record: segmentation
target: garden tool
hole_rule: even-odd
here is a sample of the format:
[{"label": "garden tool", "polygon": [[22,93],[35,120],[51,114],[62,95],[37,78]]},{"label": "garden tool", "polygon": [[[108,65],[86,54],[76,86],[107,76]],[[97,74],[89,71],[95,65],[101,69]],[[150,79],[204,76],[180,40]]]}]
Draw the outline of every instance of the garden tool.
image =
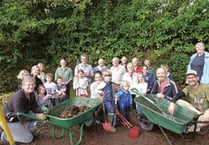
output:
[{"label": "garden tool", "polygon": [[116,114],[123,122],[130,130],[129,133],[129,137],[134,139],[135,138],[139,136],[139,127],[138,126],[134,126],[122,115],[119,111],[117,107],[115,111],[116,113]]},{"label": "garden tool", "polygon": [[102,125],[104,130],[109,132],[110,131],[111,131],[112,126],[108,121],[107,116],[104,114],[106,114],[105,109],[104,103],[102,106],[103,106],[104,119],[105,121]]}]

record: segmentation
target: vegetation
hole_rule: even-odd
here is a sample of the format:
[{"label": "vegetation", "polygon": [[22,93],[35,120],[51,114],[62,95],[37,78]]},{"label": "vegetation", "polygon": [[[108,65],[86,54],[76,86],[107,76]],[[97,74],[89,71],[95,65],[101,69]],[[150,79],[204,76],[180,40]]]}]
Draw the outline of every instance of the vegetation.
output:
[{"label": "vegetation", "polygon": [[99,58],[102,57],[110,64],[112,57],[116,56],[120,57],[124,55],[130,59],[136,56],[142,60],[146,57],[150,58],[155,67],[162,63],[168,64],[176,82],[181,86],[184,82],[184,75],[189,58],[194,51],[194,44],[201,40],[208,46],[209,39],[207,31],[209,28],[209,12],[208,10],[209,0],[176,0],[29,0],[2,0],[0,3],[0,60],[1,67],[0,78],[0,92],[14,91],[16,87],[16,76],[20,69],[26,68],[30,70],[31,66],[40,62],[46,64],[48,72],[54,72],[58,62],[61,57],[65,57],[70,63],[72,69],[77,62],[80,54],[85,53],[89,55],[90,63],[94,66]]}]

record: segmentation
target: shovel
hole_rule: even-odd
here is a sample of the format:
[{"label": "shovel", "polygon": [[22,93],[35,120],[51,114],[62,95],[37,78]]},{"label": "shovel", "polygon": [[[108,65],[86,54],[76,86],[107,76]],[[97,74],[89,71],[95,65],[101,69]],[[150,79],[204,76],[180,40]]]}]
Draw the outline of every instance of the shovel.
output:
[{"label": "shovel", "polygon": [[103,110],[105,122],[102,124],[104,130],[109,132],[111,130],[111,126],[113,126],[109,123],[105,114],[105,107],[103,103]]},{"label": "shovel", "polygon": [[116,115],[120,116],[119,117],[130,130],[129,133],[129,137],[134,139],[135,138],[139,136],[139,127],[138,126],[134,126],[122,115],[119,111],[117,107],[116,109]]}]

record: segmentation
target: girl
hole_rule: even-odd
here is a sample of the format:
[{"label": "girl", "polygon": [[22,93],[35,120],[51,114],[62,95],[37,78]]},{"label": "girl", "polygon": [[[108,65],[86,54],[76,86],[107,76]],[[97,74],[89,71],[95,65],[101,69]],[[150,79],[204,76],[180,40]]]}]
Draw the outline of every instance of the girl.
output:
[{"label": "girl", "polygon": [[57,97],[58,103],[60,103],[64,100],[62,99],[65,98],[66,94],[66,86],[63,82],[63,78],[61,77],[57,77],[57,81],[55,82],[57,82],[56,87],[55,96]]},{"label": "girl", "polygon": [[47,108],[49,104],[47,103],[49,103],[46,95],[44,94],[46,94],[46,90],[44,86],[42,85],[41,84],[38,88],[38,97],[36,99],[37,103],[41,108],[47,106]]},{"label": "girl", "polygon": [[88,85],[88,81],[86,77],[84,76],[85,74],[83,70],[81,69],[79,69],[78,72],[78,76],[75,76],[74,79],[73,87],[76,91],[76,96],[83,97],[87,97],[88,95],[87,91]]}]

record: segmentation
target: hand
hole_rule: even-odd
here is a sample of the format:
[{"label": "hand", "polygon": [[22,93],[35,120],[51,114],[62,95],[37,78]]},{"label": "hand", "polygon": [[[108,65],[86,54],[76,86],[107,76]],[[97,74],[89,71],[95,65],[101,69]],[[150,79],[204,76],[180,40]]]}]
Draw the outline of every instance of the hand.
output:
[{"label": "hand", "polygon": [[176,107],[175,103],[171,102],[169,105],[168,109],[168,113],[173,116],[173,115],[175,111],[175,107]]},{"label": "hand", "polygon": [[156,95],[157,97],[162,99],[163,97],[164,99],[164,95],[160,93],[157,93]]},{"label": "hand", "polygon": [[37,116],[36,117],[41,120],[46,120],[47,118],[44,113],[39,113],[35,115]]}]

